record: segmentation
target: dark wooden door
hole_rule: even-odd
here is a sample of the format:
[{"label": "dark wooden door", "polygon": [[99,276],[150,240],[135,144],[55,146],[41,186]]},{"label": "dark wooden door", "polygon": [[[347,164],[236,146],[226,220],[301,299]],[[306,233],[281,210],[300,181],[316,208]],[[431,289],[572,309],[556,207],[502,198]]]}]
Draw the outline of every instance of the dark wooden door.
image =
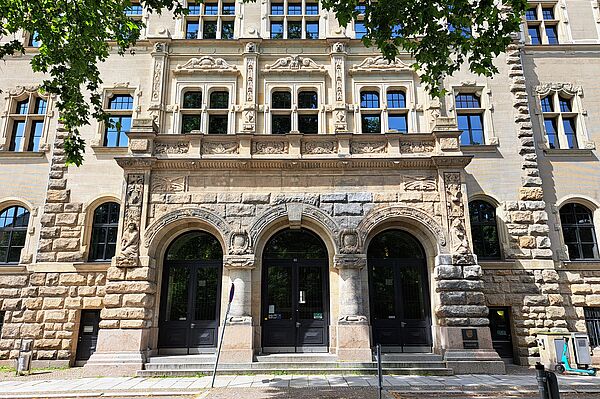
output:
[{"label": "dark wooden door", "polygon": [[428,289],[428,283],[424,261],[419,259],[369,259],[369,274],[371,317],[374,343],[386,346],[397,347],[404,352],[413,349],[432,347],[430,310]]},{"label": "dark wooden door", "polygon": [[87,361],[95,351],[97,343],[100,317],[100,310],[82,310],[80,324],[78,342],[76,353],[76,361]]},{"label": "dark wooden door", "polygon": [[162,289],[159,331],[159,348],[179,349],[186,353],[195,353],[200,351],[204,348],[216,347],[219,322],[219,317],[222,261],[204,261],[166,261],[163,281],[167,286]]},{"label": "dark wooden door", "polygon": [[264,261],[262,312],[262,346],[265,351],[298,352],[317,351],[327,351],[328,343],[328,309],[327,260],[279,259]]},{"label": "dark wooden door", "polygon": [[509,308],[505,307],[489,307],[489,313],[490,329],[493,347],[501,358],[513,358],[513,350]]}]

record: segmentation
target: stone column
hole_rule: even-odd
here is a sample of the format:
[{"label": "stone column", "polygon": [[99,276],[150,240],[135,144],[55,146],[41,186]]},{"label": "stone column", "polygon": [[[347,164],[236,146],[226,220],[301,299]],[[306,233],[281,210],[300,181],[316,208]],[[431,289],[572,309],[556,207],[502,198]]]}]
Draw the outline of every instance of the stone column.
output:
[{"label": "stone column", "polygon": [[362,297],[361,271],[366,265],[366,254],[340,254],[334,256],[334,266],[339,272],[339,293],[340,297],[339,316],[337,326],[337,353],[339,361],[372,361],[368,320],[364,313]]},{"label": "stone column", "polygon": [[[254,354],[253,341],[253,329],[251,311],[251,273],[255,266],[254,254],[243,254],[239,255],[228,255],[224,256],[224,268],[228,270],[231,283],[235,285],[235,292],[227,321],[221,354],[220,361],[224,363],[252,363]],[[235,242],[237,233],[233,233],[232,240]],[[238,235],[247,239],[245,232]]]}]

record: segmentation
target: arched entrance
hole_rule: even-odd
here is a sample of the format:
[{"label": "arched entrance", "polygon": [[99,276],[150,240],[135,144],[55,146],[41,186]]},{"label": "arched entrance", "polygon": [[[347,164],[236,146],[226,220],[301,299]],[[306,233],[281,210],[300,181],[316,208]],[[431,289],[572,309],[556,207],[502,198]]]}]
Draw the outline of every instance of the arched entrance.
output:
[{"label": "arched entrance", "polygon": [[262,271],[262,302],[261,311],[263,352],[328,352],[329,299],[328,278],[328,256],[326,247],[322,240],[313,233],[304,229],[286,229],[275,234],[268,242],[263,252]]},{"label": "arched entrance", "polygon": [[160,353],[180,353],[184,354],[199,353],[216,347],[219,315],[223,252],[219,241],[211,234],[201,231],[192,231],[179,236],[169,247],[165,255],[160,306],[158,347]]},{"label": "arched entrance", "polygon": [[410,352],[430,351],[432,343],[431,328],[431,317],[425,252],[415,237],[405,231],[396,229],[381,232],[372,239],[368,248],[368,263],[371,323],[373,330],[373,339],[375,344],[381,344],[391,350]]}]

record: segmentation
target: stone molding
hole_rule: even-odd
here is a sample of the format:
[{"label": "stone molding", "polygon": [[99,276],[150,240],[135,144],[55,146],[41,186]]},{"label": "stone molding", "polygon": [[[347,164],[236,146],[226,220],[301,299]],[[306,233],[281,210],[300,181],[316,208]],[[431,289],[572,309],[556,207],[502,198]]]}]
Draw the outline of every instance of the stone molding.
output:
[{"label": "stone molding", "polygon": [[367,258],[365,254],[335,254],[333,261],[333,267],[339,270],[344,269],[356,269],[360,270],[367,266]]},{"label": "stone molding", "polygon": [[351,75],[362,72],[365,73],[398,72],[403,71],[412,71],[411,66],[403,62],[400,58],[396,58],[393,60],[389,60],[382,56],[378,56],[376,57],[370,57],[365,59],[361,64],[354,66],[349,69],[349,74]]},{"label": "stone molding", "polygon": [[325,66],[317,64],[315,61],[310,58],[297,55],[280,58],[272,64],[266,65],[262,72],[265,73],[273,72],[288,73],[296,73],[300,72],[307,73],[327,73]]},{"label": "stone molding", "polygon": [[223,255],[223,264],[224,268],[231,270],[253,270],[255,267],[255,257],[253,253],[248,255]]},{"label": "stone molding", "polygon": [[570,96],[583,96],[583,90],[582,86],[571,83],[563,83],[544,83],[539,85],[535,87],[535,92],[539,95],[543,97],[553,92],[561,92]]},{"label": "stone molding", "polygon": [[182,65],[177,65],[173,72],[177,74],[184,73],[204,73],[208,72],[227,73],[231,73],[238,74],[239,72],[238,68],[229,64],[222,58],[217,58],[209,56],[204,56],[199,58],[192,58],[186,63]]}]

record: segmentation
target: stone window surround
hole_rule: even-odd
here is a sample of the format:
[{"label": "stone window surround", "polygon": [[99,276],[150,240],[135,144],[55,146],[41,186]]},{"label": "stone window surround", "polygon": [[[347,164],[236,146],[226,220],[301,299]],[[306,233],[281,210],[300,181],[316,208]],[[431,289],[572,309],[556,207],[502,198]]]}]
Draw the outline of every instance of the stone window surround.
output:
[{"label": "stone window surround", "polygon": [[[30,214],[25,242],[21,255],[19,264],[24,263],[30,263],[30,261],[24,262],[25,258],[29,257],[30,259],[35,249],[31,247],[36,244],[37,240],[33,237],[35,233],[34,225],[37,214],[37,208],[27,201],[20,198],[5,198],[0,201],[0,212],[11,206],[19,206],[28,210]],[[18,266],[14,264],[0,264],[0,271],[5,271],[5,268]]]},{"label": "stone window surround", "polygon": [[[102,103],[104,111],[110,114],[116,112],[108,108],[110,98],[114,95],[131,95],[133,98],[133,106],[131,112],[132,120],[139,117],[141,110],[140,99],[142,92],[138,86],[131,86],[128,82],[123,83],[118,83],[111,86],[106,86],[102,88]],[[104,123],[98,122],[98,126],[96,134],[91,142],[91,146],[94,152],[107,152],[122,153],[127,151],[127,147],[104,147],[104,138],[106,127]],[[118,113],[122,111],[117,111]]]},{"label": "stone window surround", "polygon": [[[240,33],[238,22],[239,18],[238,17],[239,9],[243,6],[238,0],[227,1],[227,3],[233,3],[236,9],[234,15],[226,15],[222,14],[222,6],[225,1],[223,0],[217,0],[214,2],[218,3],[218,15],[207,15],[203,13],[186,16],[178,16],[176,19],[175,38],[185,39],[188,40],[186,36],[187,30],[187,21],[191,20],[199,22],[198,37],[197,39],[188,39],[191,40],[221,40],[222,24],[223,21],[234,21],[234,36],[232,40],[239,38]],[[203,39],[203,22],[205,17],[209,17],[208,21],[217,21],[217,26],[216,39]],[[191,4],[200,4],[204,8],[205,1],[184,1],[184,8],[187,8]]]},{"label": "stone window surround", "polygon": [[381,132],[386,134],[388,125],[388,120],[387,91],[403,91],[405,95],[407,115],[407,134],[414,133],[419,133],[417,126],[417,119],[415,109],[414,81],[408,79],[396,80],[392,82],[378,83],[381,81],[363,79],[359,80],[355,79],[353,81],[354,91],[353,95],[355,100],[354,107],[354,121],[355,125],[354,132],[362,134],[361,113],[361,92],[366,91],[377,91],[379,96],[381,115]]},{"label": "stone window surround", "polygon": [[[93,226],[94,211],[101,205],[108,202],[116,202],[121,208],[121,199],[119,196],[112,194],[106,194],[96,198],[83,206],[82,212],[84,216],[84,224],[81,233],[81,246],[82,258],[86,260],[89,259],[89,253],[91,246],[91,238]],[[104,263],[101,261],[95,261],[92,263]],[[120,232],[118,232],[118,237],[120,237]],[[123,211],[120,208],[120,213]]]},{"label": "stone window surround", "polygon": [[[289,17],[294,21],[302,20],[302,37],[305,38],[306,32],[305,23],[307,20],[313,22],[318,20],[319,30],[319,39],[324,39],[326,35],[325,18],[322,18],[322,14],[326,11],[320,7],[320,2],[316,2],[319,4],[319,13],[315,15],[307,15],[304,13],[306,0],[296,1],[294,3],[300,2],[302,5],[302,14],[288,16],[287,10],[288,0],[283,0],[279,1],[276,1],[284,4],[284,15],[278,16],[271,20],[271,3],[274,1],[263,1],[261,8],[262,21],[263,21],[262,25],[263,38],[267,39],[271,39],[271,21],[280,21],[284,22],[283,32],[284,40],[287,40],[287,22]],[[272,39],[275,40],[282,40],[280,39]],[[311,40],[309,39],[301,39],[304,40]]]},{"label": "stone window surround", "polygon": [[[565,0],[554,1],[542,0],[534,0],[528,2],[528,7],[535,7],[538,14],[538,19],[541,14],[541,7],[546,8],[553,7],[555,20],[554,18],[552,25],[557,26],[557,33],[558,43],[561,44],[572,43],[573,41],[570,29],[568,29],[568,17]],[[545,21],[539,19],[534,22],[539,28],[540,33],[541,45],[549,45],[545,30]],[[531,45],[531,40],[528,34],[528,22],[523,16],[523,36],[526,44]]]},{"label": "stone window surround", "polygon": [[[505,215],[504,208],[498,200],[486,193],[477,193],[469,195],[467,203],[468,205],[473,201],[484,201],[495,208],[498,239],[500,248],[500,259],[484,260],[479,261],[482,263],[487,263],[502,262],[506,260],[505,256],[507,243],[509,242],[509,235],[505,225]],[[468,223],[468,234],[469,242],[473,244],[472,232],[470,220],[470,217],[466,217],[466,223]]]},{"label": "stone window surround", "polygon": [[[547,153],[566,153],[571,154],[583,150],[587,151],[595,149],[594,141],[590,140],[588,131],[584,117],[587,117],[587,110],[584,109],[582,99],[584,94],[581,86],[577,86],[567,83],[552,83],[550,84],[542,84],[536,87],[534,93],[535,101],[534,112],[538,117],[538,121],[542,134],[542,140],[537,144]],[[576,119],[576,136],[578,144],[578,148],[550,148],[544,125],[544,113],[542,112],[541,99],[552,95],[554,110],[553,114],[561,115],[558,95],[571,100],[572,113],[577,114]],[[557,123],[557,136],[560,143],[566,143],[566,138],[562,123]],[[560,122],[560,116],[557,120]]]},{"label": "stone window surround", "polygon": [[555,229],[559,238],[560,242],[559,250],[557,251],[559,260],[575,264],[576,263],[593,263],[598,264],[600,263],[600,259],[593,259],[571,260],[569,259],[562,231],[562,224],[560,218],[560,209],[565,205],[572,203],[576,203],[587,207],[592,213],[594,229],[597,240],[600,236],[600,204],[590,197],[583,195],[567,195],[559,200],[552,208],[552,212],[554,216]]},{"label": "stone window surround", "polygon": [[327,134],[327,128],[326,123],[324,102],[325,90],[325,83],[312,80],[308,81],[294,81],[294,83],[289,83],[289,80],[280,82],[272,78],[268,78],[265,82],[264,132],[271,132],[271,96],[274,91],[287,91],[291,92],[291,132],[298,132],[298,93],[301,91],[316,91],[318,98],[318,124],[319,130],[318,134]]},{"label": "stone window surround", "polygon": [[[31,110],[35,105],[36,98],[43,98],[47,103],[46,113],[43,118],[43,128],[42,137],[40,138],[39,151],[35,152],[25,151],[21,151],[22,155],[32,155],[36,153],[46,152],[50,149],[49,140],[49,123],[54,115],[53,108],[53,96],[43,96],[38,92],[39,86],[19,87],[9,91],[7,96],[4,97],[5,101],[5,109],[0,118],[5,120],[1,131],[2,135],[0,138],[0,151],[16,155],[17,151],[9,151],[10,137],[12,135],[13,121],[12,115],[17,115],[12,112],[17,102],[29,99],[28,109]],[[25,133],[28,138],[30,134],[30,128]],[[25,118],[29,119],[30,114],[29,111]],[[32,127],[28,123],[26,127]]]},{"label": "stone window surround", "polygon": [[456,95],[464,93],[473,94],[479,97],[481,108],[479,109],[483,115],[484,144],[476,146],[471,145],[461,146],[462,150],[480,150],[493,149],[499,145],[499,139],[495,132],[492,114],[494,110],[491,91],[487,85],[476,82],[465,82],[451,85],[447,95],[449,104],[448,111],[449,115],[457,119],[456,99]]},{"label": "stone window surround", "polygon": [[181,134],[182,122],[182,114],[181,110],[183,103],[183,97],[186,91],[202,91],[201,128],[200,132],[203,134],[208,134],[208,105],[210,98],[210,93],[214,91],[227,91],[229,95],[228,120],[228,134],[232,134],[236,133],[235,105],[237,101],[237,87],[236,76],[229,77],[227,76],[202,76],[198,75],[197,78],[183,79],[178,79],[175,84],[175,88],[172,100],[172,104],[178,104],[173,108],[174,114],[172,125],[172,134]]}]

